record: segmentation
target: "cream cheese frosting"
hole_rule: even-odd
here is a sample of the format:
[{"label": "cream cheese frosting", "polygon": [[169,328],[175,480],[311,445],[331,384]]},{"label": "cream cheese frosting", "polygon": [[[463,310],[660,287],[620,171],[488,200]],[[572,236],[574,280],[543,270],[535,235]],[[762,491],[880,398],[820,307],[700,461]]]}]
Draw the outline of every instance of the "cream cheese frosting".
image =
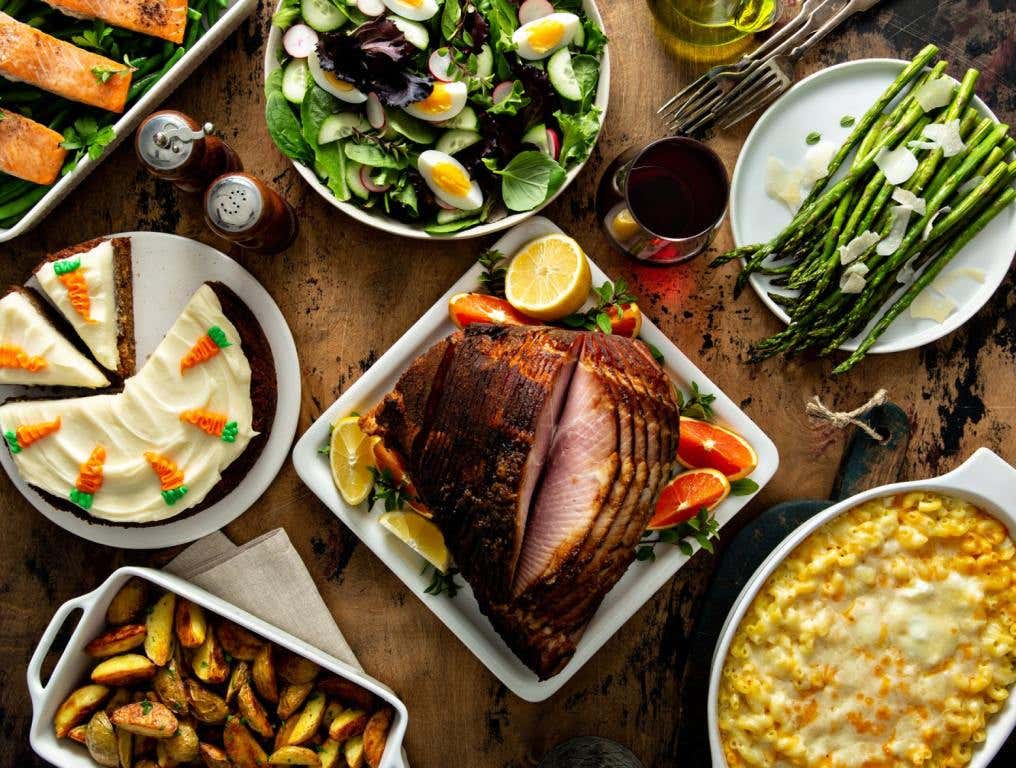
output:
[{"label": "cream cheese frosting", "polygon": [[[88,251],[60,260],[48,262],[38,269],[36,276],[41,287],[59,310],[68,320],[100,364],[109,370],[117,371],[120,361],[118,342],[119,329],[118,308],[115,292],[114,263],[114,248],[112,242],[107,240]],[[72,303],[67,283],[68,273],[61,275],[59,271],[73,268],[76,261],[78,266],[70,272],[80,272],[86,286],[89,302],[87,317]]]},{"label": "cream cheese frosting", "polygon": [[[123,393],[61,400],[8,403],[0,408],[0,425],[9,446],[20,428],[60,421],[58,429],[11,454],[25,482],[60,498],[81,498],[83,466],[101,445],[101,486],[83,502],[92,516],[118,523],[144,523],[168,519],[200,503],[220,480],[222,472],[241,455],[254,435],[250,364],[241,348],[239,332],[225,315],[214,291],[206,284],[199,289],[142,369],[125,382]],[[184,369],[182,362],[197,344],[208,348],[214,335],[222,342],[209,356]],[[158,463],[167,476],[175,469],[177,482],[164,485],[153,464]],[[171,490],[182,485],[186,491]]]},{"label": "cream cheese frosting", "polygon": [[[0,384],[67,386],[98,388],[108,386],[110,382],[102,372],[64,337],[35,306],[31,301],[18,291],[12,291],[0,300],[0,374]],[[18,363],[17,358],[19,353],[35,361],[28,363],[31,370]]]}]

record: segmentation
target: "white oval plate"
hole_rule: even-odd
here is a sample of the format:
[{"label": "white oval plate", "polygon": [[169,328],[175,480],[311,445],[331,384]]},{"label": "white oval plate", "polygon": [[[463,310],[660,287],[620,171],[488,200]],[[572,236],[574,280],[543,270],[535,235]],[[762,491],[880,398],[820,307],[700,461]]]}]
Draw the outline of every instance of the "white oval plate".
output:
[{"label": "white oval plate", "polygon": [[[787,206],[765,194],[766,162],[773,155],[789,166],[801,165],[807,147],[805,136],[816,130],[825,139],[840,145],[852,129],[840,126],[840,118],[850,114],[859,120],[908,62],[891,59],[868,59],[844,63],[819,71],[797,84],[767,110],[748,136],[734,170],[731,187],[731,225],[736,246],[770,240],[793,218]],[[914,319],[907,310],[894,321],[869,352],[888,353],[912,349],[934,341],[960,327],[984,305],[1000,285],[1013,260],[1016,237],[1016,206],[1011,206],[984,229],[952,260],[945,273],[968,266],[985,272],[984,283],[965,278],[952,282],[947,291],[957,308],[942,324],[926,319]],[[766,306],[784,322],[789,323],[789,315],[766,295],[770,291],[793,295],[784,289],[772,288],[769,277],[753,273],[749,282]],[[839,349],[853,352],[876,321],[877,317],[857,336],[842,345]],[[971,105],[983,115],[996,118],[984,102],[975,96]],[[901,285],[885,305],[895,301],[905,288]],[[834,178],[838,180],[849,164],[853,152]]]},{"label": "white oval plate", "polygon": [[[447,240],[471,239],[502,231],[521,223],[553,202],[573,181],[588,161],[588,157],[568,171],[564,182],[554,195],[533,210],[511,214],[499,220],[489,222],[457,232],[443,235],[431,235],[422,228],[363,208],[352,202],[339,202],[312,169],[296,161],[290,160],[297,171],[316,192],[335,207],[360,222],[392,234],[416,239]],[[609,99],[610,73],[609,42],[602,53],[595,105],[601,108],[599,140],[606,118]],[[266,47],[264,66],[264,76],[266,80],[273,71],[279,68],[277,54],[282,45],[282,29],[272,25]],[[583,0],[583,9],[587,16],[603,28],[603,19],[594,0]],[[276,7],[276,12],[281,6],[281,0]]]},{"label": "white oval plate", "polygon": [[[208,245],[175,235],[152,232],[133,232],[110,236],[131,237],[132,245],[136,353],[138,369],[161,341],[195,291],[206,281],[219,281],[231,288],[258,318],[273,354],[277,380],[277,406],[271,432],[261,455],[245,477],[229,494],[204,510],[178,520],[169,519],[165,524],[129,528],[90,522],[53,506],[21,478],[8,451],[0,451],[0,462],[16,487],[37,510],[65,530],[95,543],[130,549],[161,548],[189,542],[222,528],[252,506],[273,481],[286,459],[296,431],[300,403],[301,383],[299,363],[293,337],[283,315],[264,287],[236,261]],[[11,396],[34,396],[30,387],[0,387],[0,402]]]}]

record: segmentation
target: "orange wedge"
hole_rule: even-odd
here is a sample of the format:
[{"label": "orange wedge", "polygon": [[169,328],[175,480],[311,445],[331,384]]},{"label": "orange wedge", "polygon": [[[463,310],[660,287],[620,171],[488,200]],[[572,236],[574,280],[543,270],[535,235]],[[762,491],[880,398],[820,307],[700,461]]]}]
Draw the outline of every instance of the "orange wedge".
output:
[{"label": "orange wedge", "polygon": [[647,527],[652,530],[668,528],[691,519],[703,508],[710,511],[726,498],[731,489],[730,483],[722,472],[712,469],[693,469],[675,476],[662,491],[658,500],[653,517]]},{"label": "orange wedge", "polygon": [[632,338],[637,338],[641,332],[643,317],[641,310],[636,303],[632,302],[622,306],[619,311],[616,305],[610,306],[606,311],[611,323],[611,330],[613,334]]},{"label": "orange wedge", "polygon": [[719,471],[732,481],[746,477],[754,470],[758,462],[757,454],[746,440],[732,431],[711,423],[686,417],[681,417],[677,459],[685,467],[691,469],[711,468]]},{"label": "orange wedge", "polygon": [[419,494],[412,480],[406,472],[400,456],[386,447],[382,441],[378,440],[373,445],[373,455],[375,465],[380,472],[388,472],[394,485],[401,488],[406,496],[412,500],[408,502],[413,509],[425,518],[432,518],[433,514],[418,498]]}]

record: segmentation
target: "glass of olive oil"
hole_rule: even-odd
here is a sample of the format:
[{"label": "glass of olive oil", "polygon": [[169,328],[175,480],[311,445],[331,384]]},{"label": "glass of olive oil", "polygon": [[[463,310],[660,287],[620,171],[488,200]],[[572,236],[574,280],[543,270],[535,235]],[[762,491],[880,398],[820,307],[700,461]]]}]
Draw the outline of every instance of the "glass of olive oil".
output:
[{"label": "glass of olive oil", "polygon": [[729,44],[748,35],[762,31],[773,25],[781,14],[781,0],[648,0],[649,7],[660,25],[669,33],[684,42],[700,46],[717,46]]}]

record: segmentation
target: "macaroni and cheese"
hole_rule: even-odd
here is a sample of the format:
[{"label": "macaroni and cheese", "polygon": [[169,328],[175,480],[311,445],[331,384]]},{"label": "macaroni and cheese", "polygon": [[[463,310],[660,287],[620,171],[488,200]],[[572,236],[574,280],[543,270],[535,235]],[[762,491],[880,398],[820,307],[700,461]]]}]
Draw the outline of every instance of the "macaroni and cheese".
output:
[{"label": "macaroni and cheese", "polygon": [[939,767],[967,765],[978,742],[984,741],[988,719],[1002,707],[1016,678],[1016,551],[1004,525],[965,501],[928,492],[915,492],[868,501],[829,521],[803,541],[764,583],[737,629],[724,665],[718,699],[719,725],[725,757],[730,768],[748,766],[819,768]]}]

